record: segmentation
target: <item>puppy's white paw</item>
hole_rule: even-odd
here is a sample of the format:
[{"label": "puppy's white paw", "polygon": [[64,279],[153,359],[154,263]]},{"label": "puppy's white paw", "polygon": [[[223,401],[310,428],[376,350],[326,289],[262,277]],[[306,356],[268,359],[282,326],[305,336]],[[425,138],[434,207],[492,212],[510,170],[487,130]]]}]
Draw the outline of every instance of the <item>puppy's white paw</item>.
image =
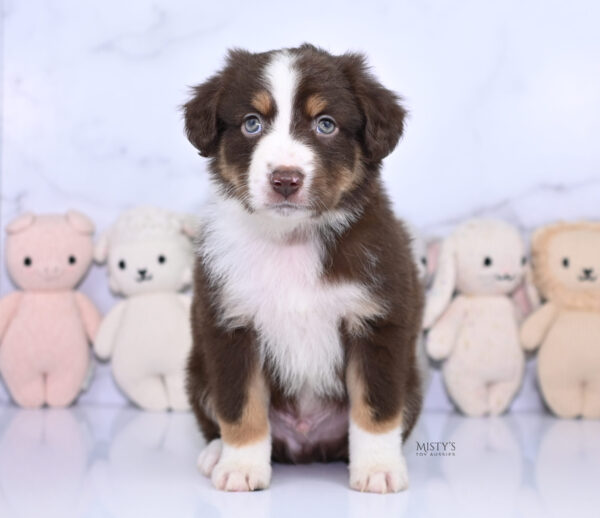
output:
[{"label": "puppy's white paw", "polygon": [[246,446],[236,447],[223,443],[220,458],[212,470],[211,480],[217,489],[227,491],[250,491],[267,488],[270,484],[272,468],[270,463],[271,451],[271,445],[270,436],[263,440]]},{"label": "puppy's white paw", "polygon": [[214,439],[206,446],[200,454],[197,461],[198,467],[203,475],[210,477],[213,469],[221,457],[222,447],[222,443],[221,439]]},{"label": "puppy's white paw", "polygon": [[363,492],[379,493],[382,494],[402,491],[408,487],[408,477],[406,465],[403,459],[401,461],[389,466],[376,465],[370,466],[350,466],[350,488]]},{"label": "puppy's white paw", "polygon": [[269,486],[271,477],[271,466],[267,463],[250,464],[244,465],[240,463],[232,462],[219,462],[214,468],[212,472],[212,482],[217,489],[227,491],[250,491],[267,488]]},{"label": "puppy's white paw", "polygon": [[351,418],[349,433],[350,459],[350,488],[360,491],[384,494],[403,490],[408,487],[408,478],[406,462],[401,449],[401,428],[397,427],[385,433],[372,433],[361,428]]}]

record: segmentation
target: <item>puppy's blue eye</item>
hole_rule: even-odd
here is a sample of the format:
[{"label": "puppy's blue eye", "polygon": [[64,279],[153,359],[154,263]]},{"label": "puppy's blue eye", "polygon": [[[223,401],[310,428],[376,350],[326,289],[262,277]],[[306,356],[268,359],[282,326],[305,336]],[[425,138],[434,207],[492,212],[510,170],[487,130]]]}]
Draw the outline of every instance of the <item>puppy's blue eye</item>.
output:
[{"label": "puppy's blue eye", "polygon": [[260,118],[256,115],[248,115],[244,120],[242,127],[243,132],[248,135],[255,135],[259,134],[262,130],[262,124]]},{"label": "puppy's blue eye", "polygon": [[336,123],[331,117],[327,116],[322,116],[317,119],[316,128],[317,133],[325,135],[330,135],[334,133],[337,127]]}]

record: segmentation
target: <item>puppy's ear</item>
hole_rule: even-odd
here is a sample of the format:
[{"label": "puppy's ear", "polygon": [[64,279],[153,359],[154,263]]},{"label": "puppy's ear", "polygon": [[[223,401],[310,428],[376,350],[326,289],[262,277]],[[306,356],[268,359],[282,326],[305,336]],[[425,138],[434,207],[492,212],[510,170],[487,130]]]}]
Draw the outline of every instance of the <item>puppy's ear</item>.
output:
[{"label": "puppy's ear", "polygon": [[392,152],[403,132],[406,110],[401,106],[399,97],[379,83],[369,71],[367,66],[365,57],[360,54],[351,53],[341,56],[343,70],[349,80],[364,117],[363,138],[364,146],[367,157],[376,163]]},{"label": "puppy's ear", "polygon": [[206,157],[211,157],[216,155],[219,132],[217,116],[217,109],[222,89],[222,74],[219,73],[193,89],[193,98],[183,106],[184,112],[186,133],[189,140],[200,152],[201,156]]}]

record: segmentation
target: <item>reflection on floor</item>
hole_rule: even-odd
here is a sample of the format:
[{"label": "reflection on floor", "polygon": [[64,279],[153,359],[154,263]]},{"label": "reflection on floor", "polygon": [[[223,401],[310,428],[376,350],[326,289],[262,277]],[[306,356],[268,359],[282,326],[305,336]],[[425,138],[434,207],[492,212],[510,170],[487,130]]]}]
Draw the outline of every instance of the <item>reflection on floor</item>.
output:
[{"label": "reflection on floor", "polygon": [[10,406],[0,408],[0,517],[72,517],[176,517],[245,517],[261,516],[313,518],[339,516],[482,517],[597,517],[600,506],[600,422],[562,421],[544,415],[516,414],[494,419],[472,419],[446,414],[426,413],[405,448],[411,479],[411,488],[402,494],[382,496],[356,493],[347,488],[347,467],[343,464],[299,466],[275,466],[272,488],[252,494],[227,494],[214,491],[210,483],[195,470],[195,458],[203,445],[190,414],[146,413],[129,408],[78,407],[66,410],[23,411]]}]

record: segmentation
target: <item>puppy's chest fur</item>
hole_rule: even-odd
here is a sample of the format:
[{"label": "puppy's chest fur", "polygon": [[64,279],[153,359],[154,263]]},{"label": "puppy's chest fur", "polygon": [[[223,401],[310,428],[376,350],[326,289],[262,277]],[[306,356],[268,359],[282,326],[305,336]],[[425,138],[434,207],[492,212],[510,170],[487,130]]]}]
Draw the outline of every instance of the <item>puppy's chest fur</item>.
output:
[{"label": "puppy's chest fur", "polygon": [[317,235],[295,240],[270,239],[236,218],[223,217],[221,212],[219,218],[208,219],[201,251],[209,275],[218,285],[218,304],[221,311],[222,326],[253,326],[258,335],[261,360],[271,367],[284,393],[291,396],[307,390],[318,396],[343,395],[344,389],[340,376],[343,366],[344,350],[340,335],[340,326],[343,320],[350,328],[359,329],[361,322],[377,314],[379,309],[365,286],[358,282],[329,282],[323,278],[323,247]]}]

